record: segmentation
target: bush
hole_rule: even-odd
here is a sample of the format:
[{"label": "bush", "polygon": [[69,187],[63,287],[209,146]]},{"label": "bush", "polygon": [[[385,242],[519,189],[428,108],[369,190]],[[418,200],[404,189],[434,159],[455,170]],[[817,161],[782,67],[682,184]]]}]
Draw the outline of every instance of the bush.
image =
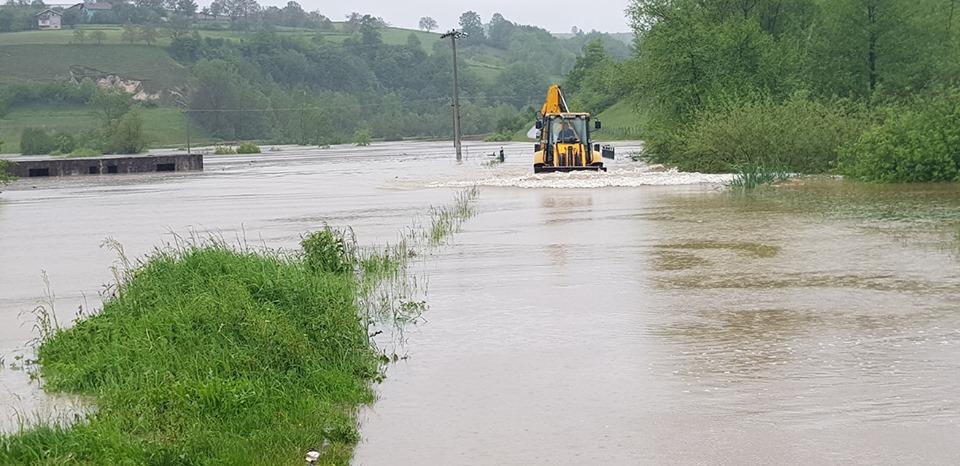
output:
[{"label": "bush", "polygon": [[56,150],[57,146],[54,138],[43,129],[33,127],[22,130],[20,147],[23,154],[28,155],[46,155]]},{"label": "bush", "polygon": [[732,172],[747,164],[774,166],[796,173],[824,173],[836,168],[840,148],[856,139],[862,131],[863,120],[859,113],[851,111],[838,104],[829,104],[811,101],[802,96],[797,96],[783,103],[775,103],[768,100],[741,103],[736,102],[698,113],[692,122],[675,131],[652,137],[648,147],[653,161],[677,165],[679,169],[708,172]]},{"label": "bush", "polygon": [[354,133],[353,141],[356,146],[363,147],[368,146],[372,143],[372,138],[369,129],[359,129]]},{"label": "bush", "polygon": [[219,145],[215,147],[214,154],[217,155],[236,155],[237,151],[232,148],[233,147],[227,146],[219,146]]},{"label": "bush", "polygon": [[15,177],[8,173],[9,162],[4,160],[0,160],[0,185],[6,184],[10,182],[15,180]]},{"label": "bush", "polygon": [[143,118],[139,107],[135,107],[122,116],[110,135],[107,152],[121,154],[134,154],[142,152],[145,149],[146,145],[143,135]]},{"label": "bush", "polygon": [[841,162],[841,173],[865,181],[888,182],[935,182],[960,181],[960,91],[955,91],[947,98],[929,102],[917,110],[895,109],[887,120],[865,132],[856,143],[852,144],[843,151]]},{"label": "bush", "polygon": [[70,153],[74,151],[77,146],[75,138],[70,134],[62,132],[56,132],[52,137],[57,151],[61,153]]},{"label": "bush", "polygon": [[508,133],[495,133],[488,136],[483,140],[486,142],[509,142],[513,140],[513,135]]},{"label": "bush", "polygon": [[258,154],[262,152],[259,146],[253,143],[249,142],[244,142],[239,145],[235,152],[237,154]]}]

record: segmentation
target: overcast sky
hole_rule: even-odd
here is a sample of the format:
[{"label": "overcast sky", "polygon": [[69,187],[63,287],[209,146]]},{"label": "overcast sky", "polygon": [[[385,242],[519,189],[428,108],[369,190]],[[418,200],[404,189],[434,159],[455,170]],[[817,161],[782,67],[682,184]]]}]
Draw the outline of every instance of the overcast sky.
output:
[{"label": "overcast sky", "polygon": [[[554,1],[530,0],[477,0],[467,1],[445,0],[354,0],[348,1],[300,0],[302,7],[308,11],[316,10],[335,21],[342,21],[347,14],[354,11],[382,17],[390,24],[401,27],[416,28],[421,17],[430,16],[437,20],[442,30],[448,30],[457,24],[460,14],[469,10],[477,11],[486,23],[494,13],[499,12],[515,23],[536,25],[554,32],[570,32],[572,25],[588,31],[594,29],[604,32],[626,32],[630,30],[624,12],[629,0],[586,0],[572,1],[568,0]],[[260,0],[263,5],[285,5],[287,0]]]}]

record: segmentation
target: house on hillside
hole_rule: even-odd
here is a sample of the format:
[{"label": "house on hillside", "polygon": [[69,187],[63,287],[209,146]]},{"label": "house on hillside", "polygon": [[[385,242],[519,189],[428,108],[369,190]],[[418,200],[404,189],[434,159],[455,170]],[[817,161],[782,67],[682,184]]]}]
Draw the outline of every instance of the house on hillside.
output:
[{"label": "house on hillside", "polygon": [[62,13],[51,9],[47,9],[35,14],[39,30],[57,30],[61,29],[61,25]]}]

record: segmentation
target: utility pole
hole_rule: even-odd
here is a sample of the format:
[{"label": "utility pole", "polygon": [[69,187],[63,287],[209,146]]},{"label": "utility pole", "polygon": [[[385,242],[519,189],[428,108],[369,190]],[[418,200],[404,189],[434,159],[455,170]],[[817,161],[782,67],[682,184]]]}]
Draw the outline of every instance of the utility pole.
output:
[{"label": "utility pole", "polygon": [[462,146],[461,142],[462,134],[460,116],[458,71],[457,48],[457,40],[467,36],[464,32],[453,30],[441,36],[441,39],[451,38],[453,62],[453,105],[454,139],[457,161],[462,163]]},{"label": "utility pole", "polygon": [[185,111],[186,117],[186,134],[187,154],[191,156],[191,116],[189,110]]}]

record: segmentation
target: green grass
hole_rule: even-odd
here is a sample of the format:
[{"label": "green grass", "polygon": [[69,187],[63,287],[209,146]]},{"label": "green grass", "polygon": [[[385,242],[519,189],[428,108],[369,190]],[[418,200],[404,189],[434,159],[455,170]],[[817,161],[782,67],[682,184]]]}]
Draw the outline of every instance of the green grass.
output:
[{"label": "green grass", "polygon": [[379,378],[382,358],[370,344],[365,323],[356,304],[358,284],[352,270],[336,272],[324,268],[325,262],[228,248],[216,242],[156,253],[139,270],[121,271],[121,283],[100,313],[80,321],[71,329],[50,332],[37,351],[39,366],[47,391],[73,393],[88,397],[97,409],[72,427],[36,427],[0,439],[0,464],[219,464],[300,465],[306,451],[327,444],[323,464],[347,464],[358,437],[355,415],[357,405],[374,401],[368,382]]},{"label": "green grass", "polygon": [[[77,134],[95,129],[99,123],[89,108],[81,106],[57,106],[40,106],[18,107],[0,118],[0,140],[6,141],[2,148],[2,153],[19,153],[20,134],[24,128],[35,127]],[[182,146],[186,145],[186,118],[178,109],[165,107],[144,109],[144,132],[149,147],[159,147]],[[203,132],[199,125],[193,124],[191,130],[191,143],[202,144],[211,142],[212,138]]]},{"label": "green grass", "polygon": [[[0,46],[15,45],[36,45],[40,44],[57,45],[66,45],[74,43],[74,32],[70,29],[63,29],[54,31],[44,31],[36,30],[4,33],[0,33]],[[124,44],[121,39],[122,27],[116,26],[94,25],[78,27],[86,32],[86,44],[96,44],[96,41],[91,38],[90,34],[97,30],[103,31],[107,35],[102,45],[113,44]]]},{"label": "green grass", "polygon": [[[0,63],[9,64],[0,67],[0,82],[62,81],[70,78],[69,70],[71,65],[90,67],[106,73],[116,74],[124,78],[142,81],[145,89],[150,92],[187,86],[189,74],[186,68],[174,61],[163,48],[143,45],[72,45],[66,46],[46,44],[29,44],[27,45],[0,45]],[[2,38],[7,34],[0,34],[0,44],[4,44]]]},{"label": "green grass", "polygon": [[643,127],[646,125],[646,118],[638,112],[634,104],[625,99],[615,104],[595,117],[603,123],[603,130],[594,133],[596,140],[626,140],[641,139]]}]

